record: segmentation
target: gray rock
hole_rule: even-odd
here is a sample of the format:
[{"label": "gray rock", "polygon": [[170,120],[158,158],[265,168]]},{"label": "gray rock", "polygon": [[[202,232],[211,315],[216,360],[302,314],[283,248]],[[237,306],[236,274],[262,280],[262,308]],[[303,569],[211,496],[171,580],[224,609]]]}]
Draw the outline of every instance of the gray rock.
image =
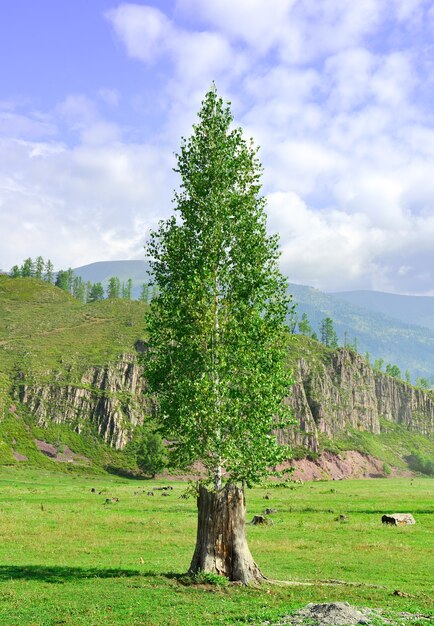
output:
[{"label": "gray rock", "polygon": [[396,513],[394,514],[388,514],[382,516],[382,524],[388,524],[397,526],[404,525],[411,525],[416,523],[414,517],[408,513],[404,514],[400,513]]}]

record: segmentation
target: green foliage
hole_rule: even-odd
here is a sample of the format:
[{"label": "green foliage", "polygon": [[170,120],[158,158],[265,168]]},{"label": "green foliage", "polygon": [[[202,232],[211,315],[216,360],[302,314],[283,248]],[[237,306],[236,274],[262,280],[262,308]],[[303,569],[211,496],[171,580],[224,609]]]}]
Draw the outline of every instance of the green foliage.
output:
[{"label": "green foliage", "polygon": [[166,450],[161,437],[157,432],[147,431],[143,433],[143,434],[137,446],[136,456],[138,468],[146,475],[153,477],[164,469],[167,463],[167,457]]},{"label": "green foliage", "polygon": [[384,364],[384,359],[380,358],[376,359],[375,359],[373,368],[377,371],[382,371],[382,368]]},{"label": "green foliage", "polygon": [[111,277],[109,280],[108,284],[107,293],[107,298],[110,299],[115,298],[119,298],[120,296],[120,288],[121,290],[120,282],[119,278],[115,277]]},{"label": "green foliage", "polygon": [[330,317],[326,317],[321,321],[320,328],[321,342],[326,346],[332,348],[338,348],[338,340],[337,335],[334,329],[333,321]]},{"label": "green foliage", "polygon": [[104,288],[101,282],[97,282],[92,285],[89,291],[88,298],[88,302],[95,302],[100,301],[104,299]]},{"label": "green foliage", "polygon": [[122,297],[125,299],[130,300],[132,295],[132,288],[133,282],[131,278],[128,278],[126,282],[127,283],[123,283],[122,290]]},{"label": "green foliage", "polygon": [[57,287],[65,291],[69,291],[69,278],[68,271],[62,270],[58,270],[55,283],[56,287]]},{"label": "green foliage", "polygon": [[143,283],[141,289],[139,300],[147,304],[149,303],[149,286],[147,283]]},{"label": "green foliage", "polygon": [[401,377],[401,372],[398,366],[397,365],[387,364],[386,367],[386,373],[394,378],[400,379]]},{"label": "green foliage", "polygon": [[21,268],[21,277],[32,277],[34,273],[33,266],[34,268],[33,262],[31,258],[26,258],[28,259],[25,259]]},{"label": "green foliage", "polygon": [[413,470],[430,476],[434,476],[434,458],[431,454],[430,456],[426,454],[416,451],[411,454],[407,459],[409,465]]},{"label": "green foliage", "polygon": [[227,577],[219,575],[213,572],[199,571],[191,575],[187,575],[181,579],[181,582],[186,585],[211,585],[224,588],[228,587],[229,581]]},{"label": "green foliage", "polygon": [[298,323],[298,329],[300,334],[307,336],[311,336],[313,331],[312,327],[308,318],[307,313],[304,312],[301,317],[300,321]]},{"label": "green foliage", "polygon": [[415,386],[419,388],[424,390],[428,390],[430,388],[430,384],[428,379],[423,377],[419,377],[416,379],[416,383]]},{"label": "green foliage", "polygon": [[149,346],[144,366],[150,389],[158,398],[159,416],[165,436],[175,442],[175,457],[184,467],[199,459],[205,467],[209,481],[219,487],[222,470],[232,482],[245,480],[249,484],[260,480],[271,467],[288,456],[287,448],[278,445],[273,429],[279,423],[287,423],[288,410],[282,400],[289,393],[290,378],[285,363],[288,336],[284,329],[289,300],[286,294],[286,283],[278,268],[278,239],[266,235],[265,199],[259,195],[261,167],[252,144],[245,141],[239,128],[233,130],[230,110],[212,88],[205,97],[192,137],[182,142],[176,171],[181,175],[181,191],[175,195],[177,218],[173,216],[152,234],[148,248],[154,284],[160,289],[153,297],[148,318]]}]

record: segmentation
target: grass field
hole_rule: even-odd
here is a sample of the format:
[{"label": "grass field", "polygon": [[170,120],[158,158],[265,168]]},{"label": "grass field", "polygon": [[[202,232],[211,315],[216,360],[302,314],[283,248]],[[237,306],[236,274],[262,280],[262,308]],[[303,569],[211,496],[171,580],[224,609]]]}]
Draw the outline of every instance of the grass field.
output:
[{"label": "grass field", "polygon": [[[275,508],[274,525],[248,528],[249,546],[264,574],[271,580],[288,581],[290,585],[268,584],[258,588],[243,588],[233,585],[187,585],[183,578],[194,548],[196,521],[196,506],[193,498],[181,499],[186,483],[171,482],[174,488],[166,498],[157,490],[152,498],[145,493],[155,486],[169,484],[161,481],[136,481],[107,476],[71,476],[27,469],[1,468],[0,480],[0,624],[9,626],[100,625],[150,625],[255,624],[267,619],[274,619],[310,602],[341,601],[395,611],[423,612],[434,615],[431,602],[433,562],[431,546],[434,527],[433,504],[434,480],[421,478],[307,483],[286,488],[258,488],[248,491],[248,519],[269,507]],[[381,526],[381,515],[385,512],[413,512],[416,526],[394,528]],[[119,498],[118,502],[105,504],[106,498]],[[348,521],[336,521],[340,514],[347,515]],[[394,595],[395,589],[404,593],[400,596]]]}]

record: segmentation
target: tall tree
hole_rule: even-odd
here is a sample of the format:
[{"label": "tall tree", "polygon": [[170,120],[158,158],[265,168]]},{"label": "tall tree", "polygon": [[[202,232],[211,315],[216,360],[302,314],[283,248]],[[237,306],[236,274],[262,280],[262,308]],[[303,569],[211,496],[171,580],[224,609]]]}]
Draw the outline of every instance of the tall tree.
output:
[{"label": "tall tree", "polygon": [[21,277],[21,270],[18,265],[14,265],[11,269],[10,271],[10,275],[12,278],[16,278]]},{"label": "tall tree", "polygon": [[333,348],[338,348],[338,340],[337,335],[334,329],[333,321],[330,317],[326,317],[321,321],[320,326],[321,339],[322,343],[328,347]]},{"label": "tall tree", "polygon": [[401,378],[401,373],[400,369],[397,365],[391,364],[387,364],[386,367],[386,373],[395,378]]},{"label": "tall tree", "polygon": [[133,282],[131,278],[128,278],[123,288],[123,298],[129,300],[131,300],[132,294],[132,286]]},{"label": "tall tree", "polygon": [[33,276],[34,269],[34,265],[32,259],[30,258],[26,258],[28,259],[25,259],[21,268],[21,276],[24,277],[29,277]]},{"label": "tall tree", "polygon": [[312,327],[310,323],[306,312],[304,312],[301,317],[300,321],[298,323],[298,329],[300,334],[307,336],[311,336],[313,331]]},{"label": "tall tree", "polygon": [[92,284],[88,292],[88,301],[91,302],[99,301],[104,299],[104,288],[101,282],[97,282],[97,283]]},{"label": "tall tree", "polygon": [[275,429],[288,425],[288,410],[283,400],[289,391],[290,375],[284,363],[289,335],[285,325],[289,301],[286,282],[278,268],[278,237],[266,235],[265,199],[259,195],[261,168],[253,143],[243,140],[241,129],[231,129],[232,114],[213,88],[205,96],[192,137],[182,142],[176,170],[181,175],[181,191],[175,194],[177,215],[162,223],[158,231],[151,234],[148,250],[153,280],[156,286],[148,318],[149,347],[144,362],[149,387],[156,397],[162,431],[173,443],[173,454],[178,464],[187,466],[200,459],[207,475],[198,488],[198,528],[196,546],[189,572],[210,571],[247,583],[263,578],[250,553],[245,536],[245,485],[250,486],[265,477],[273,466],[288,457],[288,449],[278,444]]},{"label": "tall tree", "polygon": [[143,283],[142,286],[139,298],[141,301],[146,303],[147,305],[149,302],[149,286],[147,283]]},{"label": "tall tree", "polygon": [[119,278],[115,277],[111,277],[109,280],[107,288],[107,297],[108,299],[119,298],[120,296],[120,291],[121,287]]},{"label": "tall tree", "polygon": [[45,265],[45,270],[44,279],[49,283],[53,283],[54,279],[54,267],[50,259],[48,259]]},{"label": "tall tree", "polygon": [[56,286],[65,291],[69,291],[69,280],[68,271],[63,270],[59,270],[56,277],[55,284]]},{"label": "tall tree", "polygon": [[72,295],[77,299],[82,302],[85,302],[85,285],[83,280],[81,276],[74,276],[73,281]]},{"label": "tall tree", "polygon": [[35,264],[35,278],[42,279],[43,275],[44,267],[45,266],[44,259],[40,256],[39,255],[36,259]]}]

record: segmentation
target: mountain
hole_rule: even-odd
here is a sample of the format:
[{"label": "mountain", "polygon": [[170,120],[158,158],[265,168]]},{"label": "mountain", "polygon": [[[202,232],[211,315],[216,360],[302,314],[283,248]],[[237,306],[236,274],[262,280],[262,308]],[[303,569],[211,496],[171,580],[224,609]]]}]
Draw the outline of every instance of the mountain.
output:
[{"label": "mountain", "polygon": [[396,364],[401,370],[402,374],[409,369],[413,380],[420,376],[431,378],[434,373],[434,331],[427,328],[410,324],[388,315],[359,306],[313,288],[290,283],[289,290],[298,306],[297,309],[299,317],[304,311],[318,334],[321,319],[327,316],[332,318],[341,344],[352,344],[356,338],[358,352],[362,354],[369,353],[371,361],[381,358],[387,363]]},{"label": "mountain", "polygon": [[[58,288],[37,279],[0,277],[0,464],[29,464],[72,471],[76,469],[122,471],[134,468],[134,440],[150,408],[144,392],[146,386],[139,356],[144,349],[146,304],[138,301],[112,300],[82,304]],[[288,363],[294,374],[294,383],[288,399],[297,421],[292,430],[280,432],[281,439],[291,441],[298,456],[332,454],[337,463],[345,451],[357,451],[366,460],[369,456],[381,460],[380,469],[385,465],[405,468],[410,457],[422,462],[434,453],[434,401],[432,395],[370,368],[364,358],[349,349],[331,350],[319,342],[301,335],[291,335],[288,345]]]},{"label": "mountain", "polygon": [[329,295],[345,301],[351,304],[369,309],[400,320],[406,324],[422,326],[434,330],[434,296],[413,296],[396,294],[374,291],[354,291],[330,293]]},{"label": "mountain", "polygon": [[[334,294],[328,294],[310,287],[289,283],[289,290],[297,307],[298,317],[305,311],[319,337],[319,324],[324,317],[330,316],[333,320],[341,345],[352,344],[356,337],[358,350],[361,354],[370,353],[371,363],[376,359],[383,359],[385,363],[397,364],[403,375],[406,370],[410,372],[413,382],[418,376],[430,379],[434,376],[434,329],[410,323],[416,316],[416,306],[411,304],[414,315],[403,319],[399,316],[369,308],[356,302],[352,303]],[[110,276],[116,276],[121,280],[133,279],[133,297],[138,298],[143,283],[150,281],[147,273],[148,265],[145,261],[108,261],[95,263],[77,268],[73,271],[87,281],[108,283]],[[423,302],[427,301],[426,306],[419,317],[425,319],[429,318],[429,298],[423,298]],[[404,302],[408,302],[408,311],[413,297],[395,296]],[[399,308],[401,316],[405,316],[403,307]],[[419,302],[419,298],[415,297],[414,303]],[[364,303],[370,301],[365,298]],[[388,310],[394,311],[391,306]]]},{"label": "mountain", "polygon": [[98,262],[74,268],[74,274],[81,277],[85,282],[89,281],[92,283],[101,282],[106,289],[110,277],[117,277],[121,281],[127,281],[130,277],[133,281],[132,294],[132,298],[138,298],[143,284],[149,282],[148,272],[148,264],[142,260],[126,260],[122,261],[106,261]]}]

